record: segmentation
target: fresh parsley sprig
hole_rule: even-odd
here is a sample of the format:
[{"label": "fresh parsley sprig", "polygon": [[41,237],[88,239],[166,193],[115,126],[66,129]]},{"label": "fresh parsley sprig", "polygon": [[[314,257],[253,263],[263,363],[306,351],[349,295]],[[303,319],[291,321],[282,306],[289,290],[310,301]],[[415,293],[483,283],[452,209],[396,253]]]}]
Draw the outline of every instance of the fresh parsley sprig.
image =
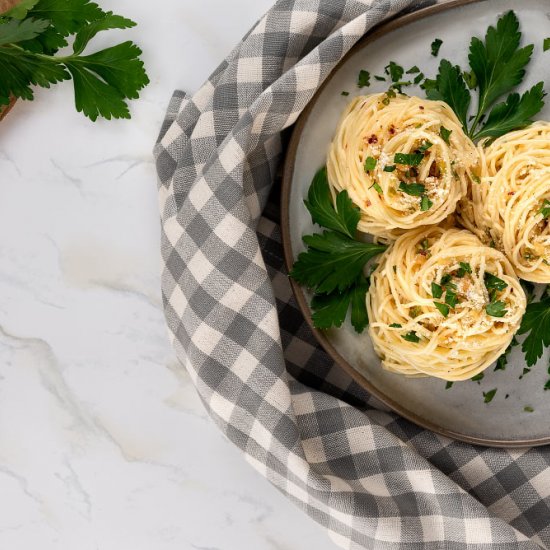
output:
[{"label": "fresh parsley sprig", "polygon": [[528,304],[519,329],[518,334],[522,334],[529,333],[523,342],[522,346],[522,350],[525,354],[526,363],[529,367],[533,366],[542,355],[544,348],[550,346],[550,296],[546,292],[540,301]]},{"label": "fresh parsley sprig", "polygon": [[[474,140],[486,138],[495,138],[513,130],[527,126],[544,105],[543,81],[538,83],[521,96],[513,91],[522,81],[525,75],[525,68],[530,61],[533,50],[532,44],[520,48],[521,36],[519,21],[512,10],[499,18],[496,27],[489,26],[484,41],[476,37],[471,38],[468,58],[470,67],[470,71],[464,71],[446,59],[441,60],[436,78],[425,80],[423,86],[429,99],[442,100],[449,104],[461,122],[466,133]],[[472,94],[471,90],[477,90],[477,101],[476,110],[471,123],[468,118],[469,107],[472,102]]]},{"label": "fresh parsley sprig", "polygon": [[328,181],[326,168],[321,168],[314,177],[308,192],[308,198],[304,202],[311,215],[313,221],[325,229],[322,233],[304,236],[303,240],[307,247],[307,251],[300,253],[290,273],[291,278],[316,292],[311,304],[313,311],[312,319],[315,327],[323,329],[341,326],[351,304],[351,322],[357,332],[362,332],[368,323],[365,301],[369,283],[364,274],[364,269],[368,261],[385,250],[387,246],[357,241],[355,237],[360,216],[359,208],[353,204],[346,191],[339,192],[333,204]]},{"label": "fresh parsley sprig", "polygon": [[[101,10],[98,5],[88,0],[23,0],[20,4],[0,16],[0,106],[9,104],[11,97],[33,100],[34,96],[32,86],[36,85],[47,88],[63,80],[73,79],[76,109],[94,121],[100,116],[107,118],[131,118],[126,100],[138,98],[140,91],[149,81],[139,56],[143,53],[134,43],[127,41],[87,55],[83,55],[90,41],[100,32],[111,29],[127,29],[135,26],[134,22],[121,16]],[[73,37],[72,52],[67,55],[56,55],[60,49],[69,45],[68,37]]]}]

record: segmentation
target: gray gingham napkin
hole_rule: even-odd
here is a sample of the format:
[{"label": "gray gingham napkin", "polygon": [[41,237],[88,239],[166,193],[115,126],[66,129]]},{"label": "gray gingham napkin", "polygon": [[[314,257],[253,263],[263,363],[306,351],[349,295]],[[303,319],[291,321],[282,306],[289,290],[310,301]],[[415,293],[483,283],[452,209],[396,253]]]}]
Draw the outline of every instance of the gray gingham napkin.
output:
[{"label": "gray gingham napkin", "polygon": [[283,264],[276,201],[269,198],[283,154],[284,134],[343,55],[376,23],[401,11],[415,9],[419,4],[410,0],[279,0],[245,37],[196,94],[174,93],[155,149],[162,221],[163,293],[166,318],[178,357],[188,370],[204,404],[225,435],[243,451],[247,461],[303,510],[326,527],[335,543],[347,549],[461,549],[465,548],[530,549],[550,547],[550,448],[502,450],[470,446],[430,433],[381,408],[338,369],[317,345],[294,302]]}]

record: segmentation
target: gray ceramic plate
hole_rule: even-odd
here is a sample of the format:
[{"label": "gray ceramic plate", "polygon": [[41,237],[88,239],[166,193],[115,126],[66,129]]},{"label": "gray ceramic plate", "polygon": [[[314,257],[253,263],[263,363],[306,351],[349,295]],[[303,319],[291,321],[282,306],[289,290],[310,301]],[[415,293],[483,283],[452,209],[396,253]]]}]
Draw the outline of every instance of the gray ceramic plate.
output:
[{"label": "gray ceramic plate", "polygon": [[[535,50],[523,88],[529,87],[542,79],[550,86],[550,52],[542,53],[543,38],[550,35],[549,0],[532,0],[522,3],[506,0],[486,0],[482,1],[460,1],[423,10],[388,23],[366,36],[339,65],[297,122],[286,159],[283,189],[283,237],[287,264],[291,265],[303,248],[302,235],[316,231],[303,202],[315,171],[324,164],[327,150],[341,112],[354,94],[383,92],[388,84],[374,81],[370,88],[359,90],[356,85],[357,73],[363,68],[374,74],[382,74],[387,63],[392,59],[407,68],[417,64],[426,75],[435,76],[440,57],[444,57],[467,67],[467,49],[471,35],[483,36],[488,26],[496,23],[497,17],[509,9],[514,9],[520,20],[525,43],[535,43]],[[437,379],[410,379],[382,370],[367,333],[359,335],[347,324],[342,328],[324,332],[313,330],[328,353],[364,387],[395,411],[417,424],[453,438],[475,443],[494,446],[530,446],[550,443],[550,393],[542,390],[549,377],[547,370],[549,358],[546,354],[524,379],[519,379],[525,365],[520,348],[514,348],[505,371],[486,370],[484,379],[479,383],[468,381],[456,384],[449,390],[445,390],[445,382]],[[310,320],[309,297],[299,285],[293,285],[296,296],[306,318]],[[430,44],[436,36],[444,40],[438,59],[430,55]],[[498,387],[497,394],[490,404],[484,404],[482,392]],[[539,117],[550,121],[550,103]],[[422,95],[422,91],[409,88],[408,93]],[[351,92],[349,97],[341,96],[343,90]],[[535,412],[524,412],[526,406],[532,407]]]}]

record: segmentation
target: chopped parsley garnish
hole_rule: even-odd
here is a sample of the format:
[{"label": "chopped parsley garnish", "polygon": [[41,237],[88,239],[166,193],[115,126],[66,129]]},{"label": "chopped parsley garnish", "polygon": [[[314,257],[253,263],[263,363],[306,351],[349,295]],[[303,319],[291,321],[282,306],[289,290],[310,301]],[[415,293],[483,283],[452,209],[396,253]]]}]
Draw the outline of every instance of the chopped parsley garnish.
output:
[{"label": "chopped parsley garnish", "polygon": [[428,141],[423,142],[423,143],[418,149],[419,152],[423,153],[433,146],[433,145],[434,144],[427,140]]},{"label": "chopped parsley garnish", "polygon": [[543,41],[543,51],[548,51],[550,48],[550,36],[549,38],[545,38]]},{"label": "chopped parsley garnish", "polygon": [[376,181],[372,186],[377,192],[379,194],[383,194],[383,191],[379,184]]},{"label": "chopped parsley garnish", "polygon": [[408,74],[413,74],[420,73],[420,70],[416,65],[410,68],[410,69],[405,72]]},{"label": "chopped parsley garnish", "polygon": [[358,77],[357,84],[359,88],[368,87],[370,86],[370,73],[367,71],[363,69],[359,71]]},{"label": "chopped parsley garnish", "polygon": [[321,168],[314,177],[305,202],[313,221],[326,229],[323,233],[303,236],[303,240],[307,247],[307,251],[300,254],[291,271],[290,276],[300,283],[316,292],[311,306],[314,311],[312,318],[315,327],[326,329],[332,326],[341,326],[351,305],[351,322],[357,332],[361,332],[368,323],[365,301],[368,283],[363,274],[364,267],[370,259],[385,250],[386,246],[361,242],[354,239],[360,217],[359,208],[354,205],[346,191],[338,192],[334,206],[328,183],[326,168]]},{"label": "chopped parsley garnish", "polygon": [[485,306],[486,313],[491,316],[499,318],[504,317],[507,312],[505,303],[501,301],[493,301]]},{"label": "chopped parsley garnish", "polygon": [[378,75],[374,75],[374,78],[378,81],[386,81],[386,78],[383,76]]},{"label": "chopped parsley garnish", "polygon": [[401,181],[398,190],[402,192],[412,196],[416,196],[421,197],[425,192],[425,185],[416,183],[408,184]]},{"label": "chopped parsley garnish", "polygon": [[437,57],[441,46],[443,43],[442,39],[436,38],[431,44],[431,52],[432,56]]},{"label": "chopped parsley garnish", "polygon": [[532,413],[534,412],[534,408],[530,406],[525,406],[523,410],[524,410],[524,412]]},{"label": "chopped parsley garnish", "polygon": [[388,65],[385,68],[385,73],[389,75],[393,83],[399,82],[403,76],[404,72],[404,68],[393,61],[390,61]]},{"label": "chopped parsley garnish", "polygon": [[432,296],[437,299],[441,298],[443,294],[443,288],[439,285],[436,283],[432,282],[431,284],[431,288]]},{"label": "chopped parsley garnish", "polygon": [[453,308],[457,305],[458,299],[456,294],[453,290],[447,289],[446,292],[445,299],[445,303],[451,307]]},{"label": "chopped parsley garnish", "polygon": [[402,338],[407,341],[414,343],[419,343],[421,339],[417,336],[416,331],[411,331],[402,336]]},{"label": "chopped parsley garnish", "polygon": [[402,328],[402,325],[397,323],[393,323],[388,326],[391,328]]},{"label": "chopped parsley garnish", "polygon": [[488,290],[494,289],[498,291],[504,290],[509,285],[501,279],[490,273],[486,272],[484,275],[484,279],[485,285]]},{"label": "chopped parsley garnish", "polygon": [[550,201],[546,199],[545,198],[542,206],[538,213],[542,214],[543,218],[546,219],[550,216]]},{"label": "chopped parsley garnish", "polygon": [[449,315],[450,309],[449,305],[437,302],[434,302],[435,307],[437,308],[444,317],[446,317]]},{"label": "chopped parsley garnish", "polygon": [[445,386],[446,391],[447,390],[449,389],[453,386],[453,382],[452,381],[448,381]]},{"label": "chopped parsley garnish", "polygon": [[493,399],[497,391],[497,388],[490,390],[487,392],[483,392],[484,402],[485,403],[490,403]]},{"label": "chopped parsley garnish", "polygon": [[440,131],[439,133],[441,138],[449,145],[450,143],[450,135],[452,134],[452,130],[449,130],[443,126],[440,127]]},{"label": "chopped parsley garnish", "polygon": [[433,205],[433,203],[429,198],[427,195],[422,195],[421,199],[420,206],[421,211],[426,211],[430,209]]},{"label": "chopped parsley garnish", "polygon": [[544,390],[545,391],[546,391],[550,390],[550,380],[549,380],[545,383]]},{"label": "chopped parsley garnish", "polygon": [[396,153],[394,156],[394,163],[411,166],[417,166],[423,161],[424,155],[420,153],[404,154],[406,153]]},{"label": "chopped parsley garnish", "polygon": [[419,73],[414,79],[413,83],[415,84],[419,84],[425,77],[426,76],[422,73]]},{"label": "chopped parsley garnish", "polygon": [[395,171],[396,167],[395,165],[386,165],[383,170],[385,172],[391,172]]},{"label": "chopped parsley garnish", "polygon": [[460,266],[457,272],[457,277],[461,278],[465,276],[466,273],[470,274],[472,273],[472,269],[469,263],[464,262],[460,262],[459,264]]},{"label": "chopped parsley garnish", "polygon": [[349,92],[347,91],[342,91],[341,94],[343,96],[349,96]]},{"label": "chopped parsley garnish", "polygon": [[[517,17],[513,11],[509,11],[498,19],[496,27],[490,26],[487,30],[484,41],[474,36],[470,41],[468,61],[470,70],[465,72],[445,59],[441,60],[435,80],[425,79],[424,88],[429,99],[445,101],[453,110],[461,122],[465,131],[470,138],[476,141],[485,137],[494,138],[516,129],[528,126],[544,104],[544,82],[540,82],[521,95],[513,91],[523,81],[525,74],[525,66],[529,63],[533,50],[532,44],[520,48],[521,34]],[[477,89],[477,107],[472,123],[467,122],[469,108],[472,101],[471,89]]]},{"label": "chopped parsley garnish", "polygon": [[374,170],[377,164],[377,159],[374,158],[370,156],[368,156],[365,161],[364,164],[364,168],[365,172],[369,171]]},{"label": "chopped parsley garnish", "polygon": [[481,372],[471,378],[470,380],[473,381],[481,381],[484,377],[484,372]]},{"label": "chopped parsley garnish", "polygon": [[428,250],[430,245],[429,244],[429,240],[426,238],[422,240],[420,244],[422,250]]}]

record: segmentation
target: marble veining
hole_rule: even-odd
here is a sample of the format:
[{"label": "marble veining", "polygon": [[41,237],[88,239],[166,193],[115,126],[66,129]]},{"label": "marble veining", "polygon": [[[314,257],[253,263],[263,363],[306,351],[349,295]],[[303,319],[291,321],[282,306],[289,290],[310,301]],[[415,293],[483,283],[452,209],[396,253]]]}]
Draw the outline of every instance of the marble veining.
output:
[{"label": "marble veining", "polygon": [[[159,232],[155,172],[151,151],[171,93],[176,87],[193,93],[272,1],[168,0],[158,5],[128,0],[101,0],[102,6],[137,20],[139,27],[119,34],[122,39],[132,38],[142,47],[151,82],[140,100],[131,103],[132,121],[91,122],[74,111],[71,85],[65,82],[51,91],[37,90],[35,102],[19,102],[0,125],[0,420],[0,548],[14,550],[289,550],[309,548],[331,550],[335,547],[322,530],[259,476],[210,421],[187,375],[169,345],[161,306]],[[117,39],[116,32],[97,36],[98,43],[106,45]]]}]

